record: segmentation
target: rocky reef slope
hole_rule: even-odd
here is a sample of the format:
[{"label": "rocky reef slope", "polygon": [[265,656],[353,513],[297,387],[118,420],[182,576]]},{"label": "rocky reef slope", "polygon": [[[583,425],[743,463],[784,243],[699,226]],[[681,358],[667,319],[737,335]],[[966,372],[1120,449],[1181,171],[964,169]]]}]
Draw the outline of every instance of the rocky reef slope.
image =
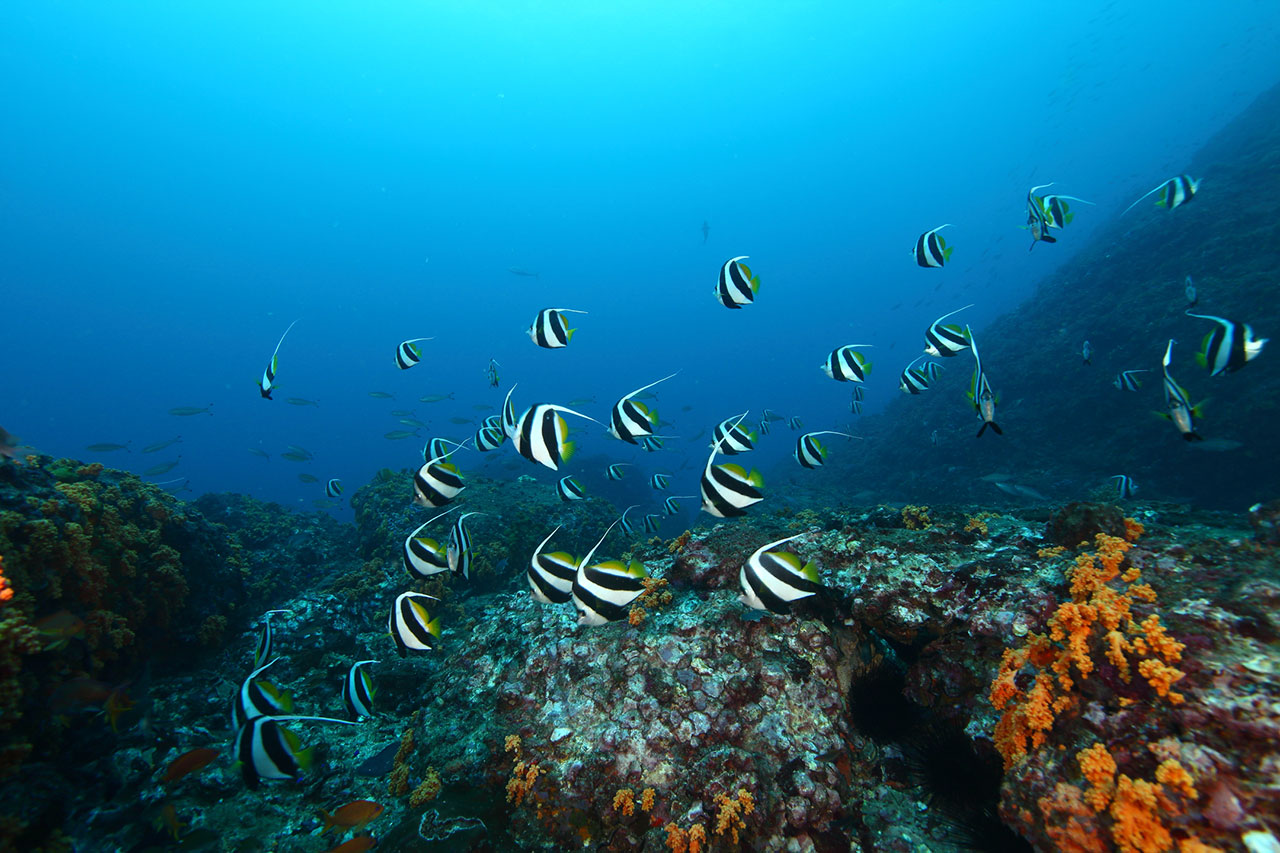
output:
[{"label": "rocky reef slope", "polygon": [[[974,502],[1011,501],[983,476],[999,473],[1054,500],[1078,499],[1116,473],[1129,473],[1150,496],[1223,508],[1243,507],[1274,496],[1268,491],[1280,473],[1274,450],[1280,438],[1280,356],[1275,343],[1240,372],[1211,378],[1193,355],[1214,324],[1186,316],[1185,279],[1191,275],[1198,293],[1197,312],[1251,324],[1259,337],[1280,338],[1280,301],[1276,298],[1279,227],[1269,187],[1280,185],[1280,88],[1263,95],[1194,157],[1184,170],[1204,183],[1192,202],[1170,212],[1152,207],[1149,200],[1114,222],[1058,271],[1041,281],[1031,299],[987,327],[976,329],[985,369],[1000,400],[996,411],[1006,434],[974,438],[980,424],[965,396],[973,363],[966,353],[943,361],[947,371],[928,393],[895,400],[884,414],[861,419],[859,430],[871,452],[839,455],[830,466],[858,484],[894,483],[893,499],[934,501],[939,493]],[[1207,401],[1201,426],[1204,442],[1186,442],[1155,414],[1164,410],[1160,377],[1161,357],[1170,338],[1176,339],[1172,372],[1195,402]],[[1139,392],[1122,392],[1111,385],[1120,370],[1146,369]],[[1091,365],[1082,364],[1081,347],[1087,339],[1095,350]]]},{"label": "rocky reef slope", "polygon": [[[398,561],[399,544],[420,519],[402,507],[404,484],[390,475],[357,494],[366,562],[284,603],[292,613],[276,617],[275,686],[292,692],[297,713],[346,718],[340,684],[353,661],[373,659],[376,715],[355,726],[288,723],[318,756],[300,780],[248,789],[228,757],[168,784],[159,780],[169,762],[192,747],[222,748],[229,740],[228,700],[250,668],[254,633],[242,634],[210,665],[156,679],[150,733],[124,728],[107,763],[121,786],[106,802],[76,810],[70,834],[138,851],[163,840],[166,809],[184,848],[254,850],[270,837],[279,851],[324,851],[346,837],[323,836],[321,813],[355,800],[377,801],[383,811],[351,837],[376,836],[379,849],[432,850],[1149,850],[1240,849],[1276,833],[1280,685],[1274,665],[1280,620],[1274,507],[1258,510],[1252,531],[1241,517],[1189,516],[1174,506],[1143,504],[1125,514],[1104,504],[1077,504],[1049,513],[1001,514],[917,506],[783,511],[698,529],[670,541],[620,536],[606,542],[608,556],[642,559],[654,580],[628,620],[594,628],[577,627],[571,607],[536,604],[525,587],[522,560],[556,521],[572,527],[570,549],[589,542],[611,517],[605,506],[544,504],[517,485],[478,484],[468,503],[517,549],[488,564],[478,583],[432,578],[444,632],[437,649],[399,658],[385,630],[393,595],[411,586]],[[749,611],[737,601],[737,569],[755,547],[798,532],[797,552],[818,562],[826,592],[785,617]]]}]

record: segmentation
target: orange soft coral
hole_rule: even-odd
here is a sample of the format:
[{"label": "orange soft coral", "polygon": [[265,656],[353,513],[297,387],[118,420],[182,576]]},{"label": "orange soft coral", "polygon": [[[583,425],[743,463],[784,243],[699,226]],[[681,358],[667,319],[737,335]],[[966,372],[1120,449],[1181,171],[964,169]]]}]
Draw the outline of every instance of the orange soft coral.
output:
[{"label": "orange soft coral", "polygon": [[665,830],[668,834],[667,843],[672,853],[701,853],[706,843],[706,832],[702,824],[694,824],[687,831],[680,828],[674,822],[666,825]]},{"label": "orange soft coral", "polygon": [[513,770],[512,775],[507,784],[507,801],[519,806],[531,791],[535,782],[539,775],[545,772],[541,770],[536,762],[518,761]]},{"label": "orange soft coral", "polygon": [[1172,685],[1183,678],[1185,674],[1176,668],[1169,666],[1154,658],[1149,658],[1140,662],[1138,666],[1139,672],[1157,693],[1160,697],[1166,697],[1174,704],[1181,704],[1184,697],[1180,693],[1170,690]]},{"label": "orange soft coral", "polygon": [[1117,767],[1114,759],[1103,744],[1099,743],[1076,754],[1082,773],[1092,786],[1085,797],[1096,812],[1104,811],[1111,799]]},{"label": "orange soft coral", "polygon": [[1100,836],[1100,831],[1092,809],[1085,802],[1080,789],[1073,785],[1059,782],[1051,794],[1041,797],[1037,803],[1044,821],[1045,835],[1052,843],[1052,849],[1066,853],[1104,853],[1112,847]]},{"label": "orange soft coral", "polygon": [[1122,774],[1119,779],[1110,812],[1114,822],[1111,829],[1113,838],[1122,853],[1164,853],[1172,848],[1172,838],[1159,813],[1159,803],[1160,785],[1153,783],[1134,779]]},{"label": "orange soft coral", "polygon": [[1177,790],[1184,796],[1193,800],[1198,797],[1198,793],[1194,786],[1192,777],[1176,759],[1167,759],[1159,765],[1155,774],[1158,781],[1169,787]]},{"label": "orange soft coral", "polygon": [[[1037,748],[1046,742],[1056,716],[1077,706],[1079,695],[1095,696],[1099,687],[1093,685],[1087,695],[1079,692],[1103,663],[1112,666],[1119,680],[1129,683],[1134,662],[1152,689],[1175,704],[1184,698],[1169,688],[1184,675],[1171,665],[1180,659],[1184,646],[1168,635],[1155,612],[1138,623],[1133,610],[1135,603],[1153,604],[1156,596],[1150,586],[1138,582],[1142,572],[1134,566],[1121,570],[1131,543],[1123,538],[1098,533],[1096,552],[1079,554],[1069,572],[1071,599],[1061,602],[1047,624],[1047,634],[1029,634],[1022,648],[1006,650],[988,696],[1002,716],[995,729],[995,742],[1005,761],[1006,770],[1025,756],[1028,747]],[[1018,677],[1028,667],[1035,673],[1031,688],[1024,690],[1018,686]]]},{"label": "orange soft coral", "polygon": [[754,810],[754,798],[746,789],[740,788],[735,797],[731,797],[726,794],[717,795],[716,800],[718,808],[717,814],[716,835],[723,835],[727,831],[731,833],[732,841],[735,845],[739,843],[739,829],[745,829],[746,825],[742,815],[751,815]]},{"label": "orange soft coral", "polygon": [[629,788],[623,788],[616,791],[613,801],[613,809],[616,811],[621,811],[624,816],[630,816],[634,814],[635,806],[634,791]]}]

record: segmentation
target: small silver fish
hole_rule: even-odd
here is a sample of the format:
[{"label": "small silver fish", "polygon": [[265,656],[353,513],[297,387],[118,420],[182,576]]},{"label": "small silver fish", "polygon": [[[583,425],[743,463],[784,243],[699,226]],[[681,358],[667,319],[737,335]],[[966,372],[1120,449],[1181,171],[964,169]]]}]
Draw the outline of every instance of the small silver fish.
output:
[{"label": "small silver fish", "polygon": [[180,462],[181,457],[170,461],[158,464],[147,469],[143,472],[143,476],[156,476],[164,474],[174,469]]}]

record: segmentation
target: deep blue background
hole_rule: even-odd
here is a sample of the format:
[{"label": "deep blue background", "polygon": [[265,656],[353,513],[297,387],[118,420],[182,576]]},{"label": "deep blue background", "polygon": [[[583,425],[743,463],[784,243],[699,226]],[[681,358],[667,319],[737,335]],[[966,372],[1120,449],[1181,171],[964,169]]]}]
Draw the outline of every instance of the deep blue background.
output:
[{"label": "deep blue background", "polygon": [[[841,428],[850,421],[847,392],[816,369],[828,350],[845,343],[875,343],[865,411],[880,409],[933,317],[969,302],[974,329],[1013,306],[1130,200],[1185,168],[1191,152],[1276,79],[1280,8],[1275,2],[1037,4],[687,3],[93,3],[11,2],[0,8],[0,279],[5,309],[2,425],[42,451],[141,470],[177,456],[195,491],[232,490],[305,506],[323,491],[296,476],[342,477],[350,493],[378,468],[415,466],[423,441],[385,441],[393,408],[414,409],[434,433],[460,438],[471,429],[447,423],[519,382],[518,404],[595,396],[586,412],[602,419],[620,394],[678,369],[656,407],[686,439],[746,407],[802,416],[808,429]],[[683,469],[670,493],[694,492],[706,438],[649,458],[590,427],[577,436],[592,467],[580,477],[594,491],[602,458],[644,462],[636,472]],[[1029,185],[1055,181],[1055,190],[1093,200],[1056,244],[1028,252],[1023,203]],[[728,312],[710,295],[720,263],[743,253],[765,282],[756,305]],[[553,306],[590,310],[568,350],[539,351],[523,333],[539,309]],[[945,270],[919,270],[908,253],[918,233],[943,223],[956,254]],[[514,457],[510,451],[459,458],[464,470],[551,475]],[[281,351],[276,400],[260,400],[255,383],[282,330],[301,318]],[[399,340],[433,334],[419,367],[399,372],[392,357]],[[276,457],[290,443],[310,448],[317,460],[301,466]],[[214,417],[173,418],[170,407],[213,403]],[[489,357],[502,362],[502,389],[491,391],[482,373]],[[132,453],[92,454],[86,444],[132,441]],[[752,461],[759,466],[791,450],[790,435]],[[179,433],[183,443],[153,455],[138,449]],[[456,400],[424,406],[419,395],[449,392]],[[319,408],[288,406],[291,395],[320,401]],[[509,266],[540,271],[539,279],[511,275]]]}]

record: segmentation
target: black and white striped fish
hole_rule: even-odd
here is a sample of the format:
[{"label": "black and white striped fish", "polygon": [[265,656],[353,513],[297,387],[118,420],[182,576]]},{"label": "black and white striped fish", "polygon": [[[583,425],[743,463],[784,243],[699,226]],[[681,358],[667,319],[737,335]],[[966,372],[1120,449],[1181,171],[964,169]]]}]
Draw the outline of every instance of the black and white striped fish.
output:
[{"label": "black and white striped fish", "polygon": [[265,661],[270,660],[273,656],[274,635],[270,620],[270,615],[278,613],[287,613],[292,614],[292,610],[268,610],[264,615],[264,619],[255,651],[253,664],[255,667],[262,666]]},{"label": "black and white striped fish", "polygon": [[735,418],[729,418],[716,425],[713,431],[713,439],[712,446],[719,443],[721,453],[728,455],[735,455],[739,453],[751,451],[755,448],[754,442],[759,437],[756,433],[749,431],[740,424],[730,428],[730,424]]},{"label": "black and white striped fish", "polygon": [[647,576],[642,564],[634,560],[628,566],[618,561],[607,561],[597,564],[590,562],[610,530],[619,522],[614,522],[588,554],[579,562],[571,590],[572,598],[575,608],[579,613],[578,626],[596,626],[626,618],[631,604],[644,592],[643,579]]},{"label": "black and white striped fish", "polygon": [[608,466],[606,470],[607,479],[611,481],[617,481],[623,479],[626,473],[622,471],[622,467],[630,465],[632,463],[613,463]]},{"label": "black and white striped fish", "polygon": [[408,575],[415,580],[426,578],[447,570],[449,566],[445,546],[441,545],[437,540],[419,535],[427,525],[453,512],[457,506],[430,518],[409,534],[404,541],[402,552],[403,564]]},{"label": "black and white striped fish", "polygon": [[1171,211],[1191,201],[1197,192],[1201,181],[1192,179],[1187,173],[1168,180],[1140,197],[1122,212],[1122,216],[1142,201],[1156,193],[1162,193],[1161,198],[1156,201],[1155,206],[1163,207]]},{"label": "black and white striped fish", "polygon": [[274,382],[278,367],[278,352],[286,336],[298,321],[296,319],[287,329],[278,342],[273,354],[258,383],[260,388],[260,396],[266,399],[272,399],[271,395],[275,387]]},{"label": "black and white striped fish", "polygon": [[1071,201],[1093,206],[1094,203],[1077,197],[1062,195],[1046,195],[1039,200],[1048,228],[1061,229],[1073,221],[1074,215],[1066,202]]},{"label": "black and white striped fish", "polygon": [[982,365],[977,347],[970,328],[966,325],[966,330],[975,362],[975,367],[968,395],[973,403],[977,414],[983,422],[976,436],[980,437],[989,426],[998,435],[1002,435],[1003,431],[994,421],[995,409],[998,399],[992,390]]},{"label": "black and white striped fish", "polygon": [[463,446],[462,445],[440,437],[433,437],[424,445],[422,453],[424,463],[437,458],[441,459],[446,458],[451,454],[450,445],[457,447]]},{"label": "black and white striped fish", "polygon": [[396,352],[396,363],[400,370],[408,369],[421,361],[422,355],[420,347],[416,346],[417,342],[430,340],[434,337],[422,337],[403,341],[398,346]]},{"label": "black and white striped fish", "polygon": [[741,262],[750,256],[737,256],[724,263],[720,271],[715,291],[716,298],[725,308],[740,309],[743,305],[752,303],[760,288],[760,276],[752,274],[751,270]]},{"label": "black and white striped fish", "polygon": [[535,320],[528,330],[528,334],[535,344],[544,348],[562,348],[567,346],[576,330],[568,328],[568,322],[564,314],[569,313],[587,314],[586,311],[564,308],[547,308],[540,311]]},{"label": "black and white striped fish", "polygon": [[311,764],[313,749],[302,749],[300,741],[294,733],[279,724],[286,721],[318,721],[354,725],[352,721],[310,716],[284,716],[280,717],[258,717],[247,722],[238,729],[234,744],[234,753],[246,786],[255,790],[261,780],[275,781],[282,780],[297,781]]},{"label": "black and white striped fish", "polygon": [[626,394],[616,402],[612,409],[608,431],[610,435],[633,444],[638,444],[637,438],[652,435],[654,426],[659,423],[658,412],[650,410],[643,402],[633,399],[636,395],[676,375],[674,373]]},{"label": "black and white striped fish", "polygon": [[481,452],[490,452],[499,449],[506,440],[506,436],[500,427],[486,425],[479,428],[476,433],[474,439],[475,447]]},{"label": "black and white striped fish", "polygon": [[936,233],[951,224],[945,224],[921,234],[913,248],[912,253],[918,266],[928,268],[940,268],[949,260],[952,253],[952,248],[947,246],[945,240]]},{"label": "black and white striped fish", "polygon": [[859,415],[862,413],[863,403],[860,399],[856,399],[851,400],[851,414]]},{"label": "black and white striped fish", "polygon": [[1115,481],[1119,499],[1123,500],[1132,498],[1138,490],[1137,484],[1130,476],[1123,474],[1110,476],[1110,480]]},{"label": "black and white striped fish", "polygon": [[1197,314],[1187,310],[1187,316],[1208,320],[1217,324],[1216,328],[1204,337],[1200,351],[1196,354],[1197,362],[1209,370],[1211,376],[1237,371],[1259,355],[1269,339],[1256,339],[1250,325],[1210,315]]},{"label": "black and white striped fish", "polygon": [[444,461],[445,457],[435,457],[427,462],[415,473],[413,483],[416,503],[427,508],[438,508],[451,502],[465,487],[461,473],[454,464]]},{"label": "black and white striped fish", "polygon": [[469,580],[469,570],[472,560],[471,538],[465,527],[465,519],[470,516],[485,513],[477,512],[467,512],[457,518],[451,531],[446,550],[447,564],[454,574]]},{"label": "black and white striped fish", "polygon": [[925,357],[923,355],[918,357],[907,366],[901,373],[899,387],[905,393],[916,395],[929,389],[929,379],[924,370],[915,368],[916,363]]},{"label": "black and white striped fish", "polygon": [[1199,441],[1203,438],[1195,431],[1195,420],[1201,414],[1199,405],[1192,405],[1186,392],[1173,378],[1169,371],[1172,355],[1172,347],[1176,341],[1170,339],[1164,356],[1162,360],[1163,382],[1166,410],[1162,415],[1171,421],[1186,441]]},{"label": "black and white striped fish", "polygon": [[638,439],[638,444],[640,448],[646,452],[656,452],[662,449],[664,437],[656,436],[643,436]]},{"label": "black and white striped fish", "polygon": [[563,406],[543,403],[531,406],[518,419],[512,441],[518,452],[528,460],[540,464],[553,470],[558,470],[560,464],[571,457],[575,448],[574,442],[568,441],[568,427],[560,412],[574,415],[596,422],[594,419]]},{"label": "black and white striped fish", "polygon": [[1029,251],[1033,250],[1037,242],[1055,243],[1057,239],[1048,233],[1053,226],[1048,214],[1045,210],[1042,198],[1035,195],[1036,191],[1054,185],[1051,183],[1034,187],[1029,190],[1027,196],[1027,226],[1033,238]]},{"label": "black and white striped fish", "polygon": [[432,619],[424,606],[427,600],[440,601],[436,597],[422,593],[406,592],[396,597],[389,615],[388,630],[395,642],[398,655],[404,658],[406,651],[425,651],[433,648],[441,633],[439,618]]},{"label": "black and white striped fish", "polygon": [[514,439],[516,432],[517,422],[517,418],[512,400],[512,394],[519,383],[512,385],[505,397],[503,406],[501,412],[501,420],[503,431],[509,439]]},{"label": "black and white striped fish", "polygon": [[771,422],[766,416],[760,420],[758,429],[759,435],[766,435],[770,433],[771,429]]},{"label": "black and white striped fish", "polygon": [[1141,386],[1141,382],[1136,375],[1143,372],[1150,372],[1146,369],[1132,369],[1123,371],[1117,374],[1113,382],[1114,387],[1118,390],[1127,391],[1137,391]]},{"label": "black and white striped fish", "polygon": [[652,535],[659,532],[662,519],[662,516],[655,514],[646,514],[644,518],[643,525],[644,531]]},{"label": "black and white striped fish", "polygon": [[931,382],[935,381],[945,369],[939,363],[930,361],[926,363],[922,369],[927,379]]},{"label": "black and white striped fish", "polygon": [[816,436],[825,435],[839,435],[853,440],[854,436],[838,431],[825,430],[806,433],[799,438],[793,456],[801,466],[812,469],[824,465],[827,452],[826,448],[817,440]]},{"label": "black and white striped fish", "polygon": [[326,484],[326,497],[335,498],[342,494],[342,487],[341,480],[336,478],[330,478]]},{"label": "black and white striped fish", "polygon": [[[744,515],[747,507],[763,499],[762,491],[763,480],[758,470],[747,471],[735,464],[712,465],[720,446],[718,442],[711,449],[700,483],[700,493],[703,510],[716,517],[734,517]],[[746,416],[745,412],[735,419],[735,426]]]},{"label": "black and white striped fish", "polygon": [[689,495],[687,496],[670,496],[663,500],[663,508],[664,514],[669,516],[677,514],[682,510],[677,500],[684,499],[691,499],[698,496]]},{"label": "black and white striped fish", "polygon": [[635,525],[628,520],[627,515],[631,509],[637,508],[639,505],[632,505],[625,509],[621,517],[615,522],[620,528],[623,533],[627,535],[633,535],[636,530]]},{"label": "black and white striped fish", "polygon": [[925,334],[927,345],[924,350],[925,354],[937,357],[953,357],[971,345],[962,328],[957,324],[943,324],[944,320],[972,306],[971,304],[943,315],[930,324]]},{"label": "black and white striped fish", "polygon": [[546,553],[542,550],[561,527],[557,526],[539,545],[531,558],[529,567],[526,571],[526,577],[534,599],[542,603],[553,604],[561,604],[569,601],[572,596],[571,591],[577,572],[578,562],[570,553],[560,551]]},{"label": "black and white striped fish", "polygon": [[585,499],[586,494],[584,489],[578,481],[571,476],[567,476],[558,480],[557,487],[557,491],[559,496],[562,501],[573,501]]},{"label": "black and white striped fish", "polygon": [[654,473],[650,479],[650,487],[656,490],[664,490],[668,488],[670,480],[670,475],[661,473]]},{"label": "black and white striped fish", "polygon": [[772,550],[807,534],[803,533],[769,543],[756,550],[740,568],[739,580],[742,593],[738,599],[749,607],[778,614],[788,614],[794,601],[815,595],[823,589],[813,562],[803,563],[794,553]]},{"label": "black and white striped fish", "polygon": [[872,345],[855,344],[842,346],[833,350],[824,362],[820,365],[820,369],[830,378],[841,381],[863,382],[871,370],[872,364],[866,360],[862,354],[856,351],[856,347],[864,347]]},{"label": "black and white striped fish", "polygon": [[260,674],[280,658],[275,658],[267,663],[253,670],[242,683],[239,689],[232,697],[231,717],[232,729],[240,728],[246,721],[262,716],[277,716],[289,713],[294,708],[290,691],[281,691],[268,681],[257,679]]},{"label": "black and white striped fish", "polygon": [[357,719],[372,717],[374,713],[372,703],[376,690],[367,671],[361,669],[363,665],[379,663],[377,660],[363,660],[352,664],[343,682],[342,699],[349,715]]}]

